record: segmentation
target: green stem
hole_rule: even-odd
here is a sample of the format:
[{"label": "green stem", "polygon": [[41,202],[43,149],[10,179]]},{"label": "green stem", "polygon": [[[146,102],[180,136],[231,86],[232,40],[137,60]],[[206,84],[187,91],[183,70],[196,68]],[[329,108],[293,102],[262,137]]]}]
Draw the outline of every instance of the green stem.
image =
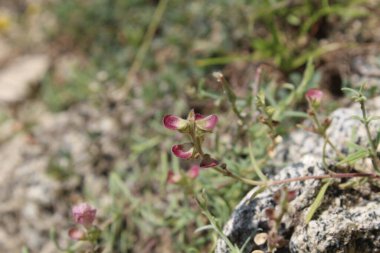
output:
[{"label": "green stem", "polygon": [[281,180],[267,181],[266,182],[253,180],[242,177],[232,172],[226,168],[218,166],[212,168],[226,176],[228,176],[238,180],[249,185],[256,186],[261,186],[268,187],[276,185],[287,184],[293,182],[311,180],[315,180],[339,178],[348,178],[363,177],[375,179],[380,179],[380,175],[369,173],[331,173],[323,175],[307,176],[289,178]]},{"label": "green stem", "polygon": [[220,80],[226,93],[228,99],[231,104],[232,108],[233,111],[236,115],[242,122],[242,123],[244,122],[244,118],[241,114],[237,107],[236,100],[236,96],[232,89],[231,89],[230,85],[224,77],[224,75]]},{"label": "green stem", "polygon": [[161,0],[158,4],[151,21],[145,34],[141,45],[138,50],[135,58],[128,73],[126,80],[124,84],[124,94],[128,94],[129,91],[132,86],[131,85],[134,77],[137,73],[141,67],[144,60],[147,54],[159,24],[160,24],[162,17],[166,9],[169,0]]},{"label": "green stem", "polygon": [[372,159],[371,160],[373,166],[377,173],[380,173],[380,169],[378,168],[377,161],[378,160],[376,152],[376,148],[371,135],[369,128],[369,122],[366,111],[365,104],[364,100],[360,100],[361,109],[363,118],[363,121],[368,139],[369,139],[370,147],[370,155]]},{"label": "green stem", "polygon": [[317,114],[314,109],[313,107],[311,110],[312,114],[311,117],[315,124],[317,128],[318,133],[322,136],[325,140],[332,148],[336,153],[338,157],[340,160],[344,158],[344,157],[342,154],[331,141],[326,132],[328,130],[323,127],[322,126],[317,116]]}]

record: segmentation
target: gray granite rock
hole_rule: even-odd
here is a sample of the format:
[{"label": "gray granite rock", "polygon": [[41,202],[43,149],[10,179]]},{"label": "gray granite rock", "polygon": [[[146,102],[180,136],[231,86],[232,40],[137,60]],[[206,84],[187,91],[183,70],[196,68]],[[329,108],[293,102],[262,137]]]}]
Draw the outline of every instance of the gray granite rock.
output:
[{"label": "gray granite rock", "polygon": [[[361,116],[361,111],[358,105],[354,104],[349,108],[340,108],[333,112],[329,117],[332,121],[330,126],[327,131],[329,137],[339,151],[344,154],[348,154],[349,150],[349,144],[354,143],[358,145],[368,145],[368,140],[364,126],[358,120],[351,118],[354,116]],[[324,141],[320,136],[314,133],[303,130],[296,130],[290,134],[290,137],[277,146],[273,160],[274,164],[278,165],[294,163],[298,161],[305,155],[311,155],[321,159]],[[368,115],[373,116],[380,115],[380,96],[368,102]],[[360,170],[367,171],[372,171],[372,166],[369,160],[363,160],[354,165]],[[380,121],[373,121],[370,127],[372,136],[375,137],[380,127]],[[327,158],[334,159],[337,155],[328,144],[327,146],[326,153]]]},{"label": "gray granite rock", "polygon": [[[328,188],[324,200],[310,223],[305,225],[305,217],[322,184],[319,180],[310,180],[302,182],[293,182],[287,185],[290,190],[296,190],[298,194],[295,200],[291,201],[289,210],[283,219],[280,231],[281,235],[290,242],[288,246],[276,252],[301,252],[308,253],[331,252],[380,252],[380,202],[379,189],[366,183],[355,190],[342,190],[337,186],[344,180],[337,180]],[[322,155],[323,139],[316,134],[302,130],[298,130],[290,134],[289,138],[279,145],[275,152],[274,161],[279,169],[273,173],[272,179],[277,180],[303,176],[327,174],[321,163]],[[274,207],[273,193],[278,190],[281,186],[274,186],[252,197],[257,192],[258,188],[252,189],[235,209],[230,219],[224,227],[224,232],[232,243],[240,247],[247,242],[244,252],[250,253],[254,250],[266,250],[265,246],[255,245],[253,238],[257,233],[268,232],[268,220],[265,214],[265,210]],[[327,133],[339,151],[345,154],[349,152],[347,143],[352,142],[359,145],[368,145],[365,129],[357,120],[352,119],[352,115],[360,115],[360,110],[356,104],[348,108],[338,109],[328,117],[333,121]],[[380,97],[369,101],[368,106],[370,115],[380,115]],[[372,171],[370,160],[362,160],[355,163],[355,168],[361,171]],[[221,238],[217,246],[216,253],[222,253],[230,252],[226,244]],[[380,128],[379,122],[374,122],[370,129],[373,137]],[[331,165],[336,154],[328,146],[327,156]]]}]

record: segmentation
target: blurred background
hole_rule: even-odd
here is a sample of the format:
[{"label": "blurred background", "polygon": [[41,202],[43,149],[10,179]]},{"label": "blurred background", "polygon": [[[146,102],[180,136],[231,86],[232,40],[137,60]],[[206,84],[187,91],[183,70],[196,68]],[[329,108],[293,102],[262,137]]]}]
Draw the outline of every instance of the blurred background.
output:
[{"label": "blurred background", "polygon": [[[274,104],[288,94],[289,83],[297,87],[301,82],[308,60],[313,59],[314,69],[306,87],[321,87],[330,97],[324,108],[326,112],[348,103],[340,89],[344,86],[354,87],[362,81],[369,82],[371,94],[376,94],[380,81],[380,2],[376,0],[210,0],[0,0],[0,252],[59,252],[57,247],[66,248],[75,243],[68,238],[67,231],[73,224],[70,214],[71,206],[84,200],[98,209],[97,223],[102,229],[102,243],[105,252],[213,252],[218,234],[206,227],[208,221],[193,198],[201,189],[205,189],[209,197],[209,208],[220,226],[227,220],[234,207],[250,188],[206,169],[186,187],[166,183],[168,171],[185,172],[193,163],[189,161],[180,161],[170,154],[171,146],[181,140],[181,136],[162,127],[162,115],[173,114],[185,117],[191,108],[202,114],[217,114],[220,120],[216,132],[209,137],[206,146],[214,156],[223,158],[230,168],[246,175],[252,173],[249,157],[250,151],[259,159],[267,154],[260,144],[264,142],[253,127],[245,134],[241,133],[237,116],[233,113],[221,87],[212,76],[213,71],[221,71],[238,97],[237,105],[248,115],[258,67],[261,71],[260,86]],[[287,114],[291,122],[299,123],[303,116],[293,112],[305,109],[305,101],[301,97],[291,105],[293,113]],[[296,126],[286,121],[280,132],[284,136]],[[251,151],[247,145],[249,138],[258,141]],[[271,163],[264,159],[264,166]]]}]

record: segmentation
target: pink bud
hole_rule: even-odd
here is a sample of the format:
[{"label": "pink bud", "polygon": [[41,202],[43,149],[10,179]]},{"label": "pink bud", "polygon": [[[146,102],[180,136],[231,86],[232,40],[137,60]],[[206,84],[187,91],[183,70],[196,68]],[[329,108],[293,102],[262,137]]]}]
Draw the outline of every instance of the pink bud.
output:
[{"label": "pink bud", "polygon": [[312,103],[319,105],[321,101],[324,94],[323,93],[321,90],[313,88],[308,90],[305,95],[306,99]]},{"label": "pink bud", "polygon": [[193,165],[187,173],[188,177],[192,179],[194,179],[198,177],[199,176],[200,168],[198,165]]},{"label": "pink bud", "polygon": [[196,118],[196,126],[202,130],[211,132],[216,125],[218,121],[218,117],[215,115],[210,115],[206,117],[200,118],[199,116],[197,120]]},{"label": "pink bud", "polygon": [[85,236],[85,232],[83,230],[76,228],[71,228],[68,232],[69,237],[74,240],[84,240],[86,235]]},{"label": "pink bud", "polygon": [[187,143],[183,144],[175,145],[172,147],[172,153],[176,156],[182,159],[188,159],[192,157],[193,155],[193,151],[194,149],[191,143]]},{"label": "pink bud", "polygon": [[82,204],[75,205],[72,209],[72,214],[75,222],[79,224],[81,224],[85,226],[89,226],[92,225],[96,215],[96,209],[90,206],[89,204],[85,203],[80,203]]},{"label": "pink bud", "polygon": [[173,130],[185,130],[188,125],[188,121],[176,116],[172,115],[165,115],[163,119],[163,123],[166,128]]},{"label": "pink bud", "polygon": [[177,174],[176,174],[171,170],[169,171],[168,172],[167,179],[167,183],[171,184],[175,184],[179,182],[181,179],[181,175]]}]

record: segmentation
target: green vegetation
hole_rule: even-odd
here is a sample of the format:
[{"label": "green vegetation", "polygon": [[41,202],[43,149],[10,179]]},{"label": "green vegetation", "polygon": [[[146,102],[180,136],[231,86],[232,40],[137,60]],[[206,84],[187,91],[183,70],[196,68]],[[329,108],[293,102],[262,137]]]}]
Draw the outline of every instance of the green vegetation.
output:
[{"label": "green vegetation", "polygon": [[[73,0],[52,1],[49,8],[57,18],[57,27],[50,32],[50,41],[59,55],[70,51],[79,56],[71,75],[63,80],[57,78],[53,70],[44,80],[41,97],[52,111],[66,110],[78,103],[89,102],[101,108],[108,107],[112,117],[119,117],[111,108],[118,107],[130,111],[132,122],[121,128],[119,144],[128,158],[128,164],[113,164],[108,173],[109,187],[104,194],[111,196],[111,204],[103,211],[109,220],[104,221],[103,245],[111,252],[212,252],[218,235],[212,228],[221,227],[230,215],[234,207],[251,187],[208,169],[202,170],[198,178],[185,187],[166,184],[169,169],[181,174],[191,166],[191,162],[180,161],[169,152],[174,138],[162,125],[163,114],[185,115],[192,107],[198,113],[217,114],[220,120],[216,131],[211,137],[205,148],[218,159],[222,158],[230,171],[254,180],[260,176],[260,168],[271,165],[271,154],[279,136],[285,137],[307,115],[304,94],[307,89],[318,86],[322,74],[320,69],[322,58],[333,54],[338,50],[350,50],[359,46],[359,42],[349,37],[345,40],[335,34],[349,28],[354,20],[370,18],[369,1],[358,0],[340,1],[276,1],[272,0],[256,1],[213,1],[95,0],[91,1]],[[52,157],[49,174],[63,180],[75,172],[58,166]],[[207,199],[205,217],[196,199],[203,188]],[[212,77],[213,71],[222,71],[224,80],[219,82]],[[333,109],[323,104],[321,110],[327,113]],[[84,197],[96,201],[96,196],[89,195]],[[117,93],[118,100],[108,95]],[[255,71],[261,66],[260,77]]]}]

